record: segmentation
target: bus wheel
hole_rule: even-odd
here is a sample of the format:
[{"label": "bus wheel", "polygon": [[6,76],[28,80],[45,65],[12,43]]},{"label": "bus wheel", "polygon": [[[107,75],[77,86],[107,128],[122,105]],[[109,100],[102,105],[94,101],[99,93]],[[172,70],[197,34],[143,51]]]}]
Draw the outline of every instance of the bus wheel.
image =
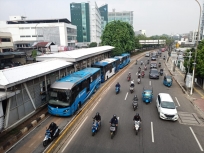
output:
[{"label": "bus wheel", "polygon": [[81,101],[80,103],[79,101],[77,110],[79,110],[81,107]]}]

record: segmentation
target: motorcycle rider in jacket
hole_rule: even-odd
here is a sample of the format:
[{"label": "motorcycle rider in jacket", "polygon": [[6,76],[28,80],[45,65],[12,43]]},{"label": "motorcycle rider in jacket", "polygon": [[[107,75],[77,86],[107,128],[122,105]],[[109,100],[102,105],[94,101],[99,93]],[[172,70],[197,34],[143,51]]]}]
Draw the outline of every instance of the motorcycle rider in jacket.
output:
[{"label": "motorcycle rider in jacket", "polygon": [[57,127],[56,123],[52,122],[49,126],[48,130],[49,129],[51,133],[51,138],[52,138]]}]

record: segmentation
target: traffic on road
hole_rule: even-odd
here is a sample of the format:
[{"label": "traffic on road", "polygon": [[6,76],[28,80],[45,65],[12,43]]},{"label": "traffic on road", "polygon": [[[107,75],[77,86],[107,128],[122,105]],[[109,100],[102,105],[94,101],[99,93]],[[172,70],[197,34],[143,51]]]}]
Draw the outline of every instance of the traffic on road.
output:
[{"label": "traffic on road", "polygon": [[[165,52],[157,52],[158,56],[153,56],[154,63],[161,63],[160,68],[158,64],[156,64],[152,67],[151,53],[149,58],[146,54],[138,59],[132,58],[128,67],[118,75],[113,76],[114,80],[106,87],[106,83],[102,84],[106,89],[99,96],[93,107],[88,113],[84,114],[75,128],[61,143],[56,152],[71,152],[75,153],[82,152],[112,152],[184,152],[202,152],[204,144],[203,135],[203,126],[194,124],[194,120],[188,116],[192,114],[195,116],[195,120],[199,118],[199,114],[192,106],[179,87],[170,76],[168,69],[165,65],[167,53]],[[52,122],[56,124],[55,128],[53,128],[53,136],[57,128],[59,128],[61,132],[71,122],[75,115],[70,117],[49,116],[42,124],[31,132],[12,149],[8,152],[23,152],[23,150],[29,152],[45,152],[50,150],[45,148],[46,144],[43,146],[43,140],[46,129],[45,127],[49,127]],[[49,133],[47,133],[46,139],[49,139]]]}]

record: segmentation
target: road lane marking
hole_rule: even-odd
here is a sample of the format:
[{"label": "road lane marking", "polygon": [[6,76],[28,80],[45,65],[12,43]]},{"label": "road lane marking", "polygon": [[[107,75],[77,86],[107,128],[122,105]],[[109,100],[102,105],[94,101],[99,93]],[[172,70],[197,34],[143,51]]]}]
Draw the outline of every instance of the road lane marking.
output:
[{"label": "road lane marking", "polygon": [[86,120],[88,116],[86,116],[86,118],[84,120],[75,132],[69,140],[68,142],[63,149],[62,152],[64,152],[64,151],[73,138],[81,127],[84,123]]},{"label": "road lane marking", "polygon": [[28,146],[31,147],[35,142],[35,141]]},{"label": "road lane marking", "polygon": [[101,99],[101,97],[96,103],[92,109],[93,112],[94,109],[97,105]]},{"label": "road lane marking", "polygon": [[151,128],[152,140],[153,144],[154,143],[154,139],[153,126],[153,122],[151,122]]},{"label": "road lane marking", "polygon": [[127,93],[124,100],[126,100],[128,95],[128,91]]},{"label": "road lane marking", "polygon": [[196,136],[192,128],[190,127],[189,127],[195,139],[198,144],[199,147],[202,152],[203,150],[203,149]]},{"label": "road lane marking", "polygon": [[179,106],[180,106],[180,104],[176,96],[175,98],[176,100]]},{"label": "road lane marking", "polygon": [[149,85],[151,86],[151,81],[149,81]]}]

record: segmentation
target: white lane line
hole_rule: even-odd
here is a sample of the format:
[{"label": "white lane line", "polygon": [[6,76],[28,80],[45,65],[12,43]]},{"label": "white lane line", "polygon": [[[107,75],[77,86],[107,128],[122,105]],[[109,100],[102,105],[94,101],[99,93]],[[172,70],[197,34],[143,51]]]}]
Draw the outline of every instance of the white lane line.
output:
[{"label": "white lane line", "polygon": [[92,109],[93,112],[94,109],[97,105],[101,99],[101,97],[96,103]]},{"label": "white lane line", "polygon": [[149,85],[151,86],[151,81],[149,81]]},{"label": "white lane line", "polygon": [[195,139],[198,144],[199,147],[202,152],[203,150],[203,149],[196,136],[192,128],[190,127],[189,127]]},{"label": "white lane line", "polygon": [[152,138],[152,142],[154,142],[154,138],[153,127],[153,122],[151,122],[151,130]]},{"label": "white lane line", "polygon": [[69,140],[67,144],[65,146],[61,152],[65,152],[64,151],[73,138],[81,127],[84,123],[86,120],[88,116],[86,116],[86,117],[82,123],[75,132]]},{"label": "white lane line", "polygon": [[176,96],[175,98],[178,104],[179,107],[180,105],[180,104]]},{"label": "white lane line", "polygon": [[128,91],[127,93],[124,100],[126,100],[128,95]]}]

